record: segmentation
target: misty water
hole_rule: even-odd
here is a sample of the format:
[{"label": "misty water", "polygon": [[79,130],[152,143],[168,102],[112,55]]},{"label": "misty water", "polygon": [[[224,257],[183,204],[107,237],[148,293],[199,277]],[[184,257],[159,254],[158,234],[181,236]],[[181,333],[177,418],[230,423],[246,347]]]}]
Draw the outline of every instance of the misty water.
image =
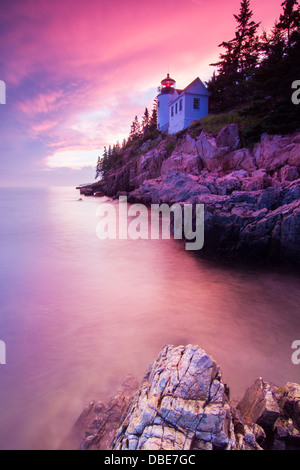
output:
[{"label": "misty water", "polygon": [[300,382],[300,365],[294,365],[291,360],[293,340],[300,339],[300,277],[294,272],[277,268],[230,267],[204,260],[185,250],[182,241],[166,240],[99,240],[96,235],[98,205],[106,201],[101,198],[84,198],[79,202],[79,192],[72,188],[22,189],[0,189],[1,240],[0,249],[0,339],[6,343],[6,365],[0,365],[0,449],[58,449],[85,405],[94,399],[104,401],[114,393],[129,372],[140,379],[165,344],[198,344],[220,364],[224,381],[229,385],[232,397],[239,398],[251,381],[260,376],[282,386],[288,381]]}]

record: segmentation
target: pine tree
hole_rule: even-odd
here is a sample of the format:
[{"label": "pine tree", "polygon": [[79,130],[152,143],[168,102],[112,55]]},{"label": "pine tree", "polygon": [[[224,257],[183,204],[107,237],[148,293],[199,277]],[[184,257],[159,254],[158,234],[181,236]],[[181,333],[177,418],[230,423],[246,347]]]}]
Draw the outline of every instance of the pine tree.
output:
[{"label": "pine tree", "polygon": [[142,120],[142,132],[144,136],[146,135],[149,128],[150,118],[148,109],[146,106]]},{"label": "pine tree", "polygon": [[108,155],[106,146],[104,146],[104,150],[103,157],[104,160],[107,159]]},{"label": "pine tree", "polygon": [[107,171],[109,163],[108,160],[108,153],[106,148],[104,145],[104,151],[102,157],[103,158],[98,157],[96,168],[96,174],[95,179],[96,179]]},{"label": "pine tree", "polygon": [[149,128],[150,132],[157,130],[157,99],[155,99],[153,103],[153,106],[149,122]]},{"label": "pine tree", "polygon": [[215,71],[212,77],[208,83],[208,90],[211,94],[210,105],[216,111],[222,111],[234,106],[237,101],[238,66],[237,63],[237,59],[231,41],[222,43],[218,46],[225,49],[224,53],[220,53],[220,61],[210,65],[218,67],[218,75]]},{"label": "pine tree", "polygon": [[95,179],[97,179],[100,175],[102,171],[102,161],[100,157],[98,155],[98,158],[96,168],[96,172]]},{"label": "pine tree", "polygon": [[263,53],[263,57],[258,68],[257,67],[252,81],[253,87],[252,102],[241,111],[242,116],[253,119],[254,124],[244,131],[245,137],[253,142],[259,140],[262,133],[277,134],[284,134],[293,132],[299,128],[300,116],[300,109],[291,102],[291,85],[295,78],[300,76],[300,23],[299,19],[300,15],[298,2],[288,0],[282,3],[283,11],[271,32],[263,34],[261,38],[261,49]]},{"label": "pine tree", "polygon": [[140,137],[141,133],[141,127],[137,116],[135,116],[135,118],[133,122],[132,123],[130,132],[129,136],[129,140],[132,141]]},{"label": "pine tree", "polygon": [[260,23],[257,23],[251,20],[253,13],[250,9],[250,0],[242,0],[239,14],[234,16],[237,22],[235,37],[229,41],[220,43],[219,47],[224,47],[225,52],[220,54],[220,61],[210,65],[217,66],[219,74],[229,76],[234,80],[239,82],[249,77],[249,73],[253,71],[258,62],[259,54],[259,39],[256,33]]},{"label": "pine tree", "polygon": [[259,39],[256,33],[260,23],[257,23],[252,20],[253,13],[250,9],[250,0],[242,0],[239,15],[233,15],[238,23],[236,32],[235,39],[231,41],[233,46],[233,52],[236,56],[237,70],[240,76],[240,81],[248,79],[258,62],[259,54]]},{"label": "pine tree", "polygon": [[120,154],[121,148],[119,141],[118,140],[115,146],[115,150],[118,155]]},{"label": "pine tree", "polygon": [[281,60],[284,53],[285,46],[285,42],[283,33],[277,26],[276,22],[273,28],[269,34],[265,30],[260,39],[261,62],[262,64],[267,60],[274,58],[276,62]]},{"label": "pine tree", "polygon": [[237,22],[235,37],[228,41],[224,41],[218,46],[223,48],[224,52],[220,54],[220,61],[211,65],[217,67],[218,75],[215,74],[208,84],[208,89],[213,97],[212,101],[219,111],[225,110],[235,106],[239,102],[244,99],[244,94],[251,95],[248,81],[253,75],[259,60],[260,49],[259,44],[259,39],[257,35],[257,30],[260,24],[252,20],[253,13],[250,7],[250,0],[242,0],[239,14],[233,15]]},{"label": "pine tree", "polygon": [[279,21],[276,26],[279,31],[281,31],[286,39],[286,47],[287,51],[290,51],[292,44],[294,36],[295,37],[294,33],[299,29],[300,23],[300,8],[299,4],[297,0],[285,0],[282,4],[283,12],[280,16]]}]

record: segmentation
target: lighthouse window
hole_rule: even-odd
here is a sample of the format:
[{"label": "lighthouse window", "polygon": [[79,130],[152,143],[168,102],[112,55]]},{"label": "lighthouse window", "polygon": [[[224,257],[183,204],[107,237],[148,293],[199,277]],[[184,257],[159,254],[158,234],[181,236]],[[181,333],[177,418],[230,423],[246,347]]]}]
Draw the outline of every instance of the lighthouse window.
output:
[{"label": "lighthouse window", "polygon": [[175,112],[177,115],[178,109],[178,103],[176,103],[175,106]]},{"label": "lighthouse window", "polygon": [[183,107],[183,101],[184,100],[180,99],[179,104],[179,111],[182,111]]},{"label": "lighthouse window", "polygon": [[193,107],[193,109],[199,109],[200,101],[200,99],[198,98],[194,98]]},{"label": "lighthouse window", "polygon": [[171,109],[171,117],[175,116],[174,115],[174,106],[172,106]]}]

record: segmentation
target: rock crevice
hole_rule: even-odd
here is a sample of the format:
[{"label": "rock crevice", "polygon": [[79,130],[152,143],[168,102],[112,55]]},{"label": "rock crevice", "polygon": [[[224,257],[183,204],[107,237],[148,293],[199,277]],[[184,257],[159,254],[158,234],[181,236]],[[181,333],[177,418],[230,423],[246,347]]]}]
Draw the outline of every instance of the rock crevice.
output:
[{"label": "rock crevice", "polygon": [[176,346],[166,345],[148,370],[139,387],[132,378],[127,378],[118,394],[111,399],[106,407],[100,403],[93,402],[82,414],[74,427],[73,434],[80,443],[80,449],[139,450],[268,450],[300,449],[300,385],[291,383],[282,388],[273,385],[259,378],[250,385],[242,399],[238,403],[230,401],[228,387],[223,383],[220,368],[214,360],[196,345]]}]

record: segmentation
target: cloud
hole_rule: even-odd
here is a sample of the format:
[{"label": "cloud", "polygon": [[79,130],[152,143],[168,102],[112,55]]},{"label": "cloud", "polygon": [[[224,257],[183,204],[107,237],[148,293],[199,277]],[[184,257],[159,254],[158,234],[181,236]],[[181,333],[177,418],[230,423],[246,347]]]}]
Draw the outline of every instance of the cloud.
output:
[{"label": "cloud", "polygon": [[50,168],[69,168],[74,170],[77,169],[82,169],[85,167],[91,167],[95,166],[97,159],[99,155],[99,150],[64,150],[66,151],[57,152],[47,158],[47,163]]},{"label": "cloud", "polygon": [[[215,0],[210,2],[203,0],[125,0],[51,0],[24,0],[20,1],[2,2],[0,13],[0,69],[7,87],[7,104],[0,107],[0,140],[2,144],[1,165],[8,169],[14,167],[14,175],[23,179],[25,169],[27,174],[51,168],[51,172],[60,171],[64,164],[72,168],[83,168],[104,147],[128,136],[130,125],[136,114],[141,117],[145,107],[151,108],[156,89],[168,69],[177,82],[177,87],[184,87],[197,76],[207,81],[213,70],[208,64],[217,60],[219,53],[218,44],[232,36],[235,26],[233,15],[239,7],[239,0]],[[267,2],[253,0],[253,10],[258,12],[256,19],[271,23],[279,13],[282,0]]]},{"label": "cloud", "polygon": [[34,125],[33,124],[32,130],[38,134],[47,132],[48,131],[51,129],[53,129],[58,123],[58,121],[45,120]]},{"label": "cloud", "polygon": [[54,110],[58,110],[62,104],[60,99],[63,95],[63,91],[52,91],[48,93],[41,93],[37,96],[23,101],[19,104],[19,109],[24,113],[29,116],[35,116],[39,114],[48,114]]}]

